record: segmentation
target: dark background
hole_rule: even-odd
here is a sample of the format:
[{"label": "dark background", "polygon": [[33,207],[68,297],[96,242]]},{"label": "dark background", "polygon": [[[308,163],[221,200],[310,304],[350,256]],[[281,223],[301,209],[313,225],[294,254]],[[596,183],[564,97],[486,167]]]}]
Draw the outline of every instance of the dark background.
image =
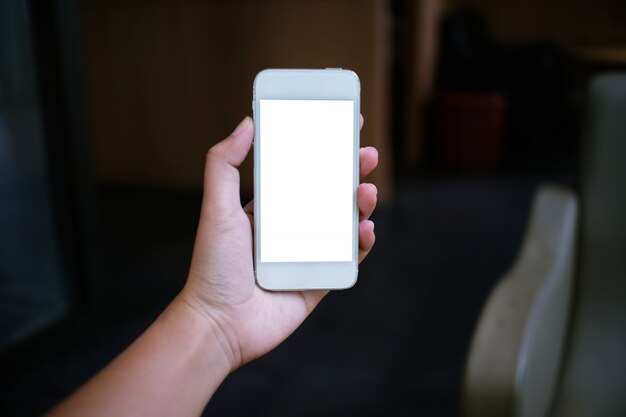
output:
[{"label": "dark background", "polygon": [[[380,189],[381,205],[375,214],[377,245],[361,266],[358,284],[351,290],[331,293],[295,334],[273,352],[231,374],[208,405],[206,415],[259,416],[304,415],[457,415],[465,359],[472,333],[488,292],[511,265],[521,242],[533,196],[541,184],[554,183],[576,188],[586,83],[595,73],[625,68],[626,8],[622,2],[453,0],[337,1],[111,1],[97,0],[37,2],[10,0],[0,3],[0,415],[38,416],[75,390],[137,337],[177,293],[186,279],[200,206],[203,159],[209,146],[224,137],[249,110],[253,76],[264,67],[341,67],[353,69],[361,76],[365,125],[361,142],[379,148],[382,163],[370,180]],[[242,167],[242,200],[251,198],[251,163]]]}]

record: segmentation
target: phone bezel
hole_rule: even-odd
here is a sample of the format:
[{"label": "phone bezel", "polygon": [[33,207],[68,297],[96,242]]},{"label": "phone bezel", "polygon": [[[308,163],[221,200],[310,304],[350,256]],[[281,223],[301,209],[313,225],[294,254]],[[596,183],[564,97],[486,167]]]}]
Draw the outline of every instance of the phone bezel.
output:
[{"label": "phone bezel", "polygon": [[[341,69],[268,69],[260,72],[255,78],[253,92],[253,113],[255,121],[254,162],[254,211],[255,215],[254,230],[254,265],[257,284],[263,289],[276,291],[338,289],[346,289],[352,287],[356,282],[358,274],[358,210],[356,200],[356,191],[359,183],[360,111],[360,82],[358,77],[353,71]],[[353,146],[353,249],[352,260],[348,262],[260,262],[260,216],[264,215],[260,212],[260,152],[255,151],[261,146],[259,113],[261,99],[300,100],[354,100],[353,121],[354,125]]]}]

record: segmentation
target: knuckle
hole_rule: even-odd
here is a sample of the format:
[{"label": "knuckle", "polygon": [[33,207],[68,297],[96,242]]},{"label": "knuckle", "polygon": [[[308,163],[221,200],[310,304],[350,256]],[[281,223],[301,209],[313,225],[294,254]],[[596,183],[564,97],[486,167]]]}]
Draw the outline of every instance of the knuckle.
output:
[{"label": "knuckle", "polygon": [[217,144],[212,146],[208,149],[208,150],[206,154],[206,160],[208,161],[214,158],[219,156],[219,144]]}]

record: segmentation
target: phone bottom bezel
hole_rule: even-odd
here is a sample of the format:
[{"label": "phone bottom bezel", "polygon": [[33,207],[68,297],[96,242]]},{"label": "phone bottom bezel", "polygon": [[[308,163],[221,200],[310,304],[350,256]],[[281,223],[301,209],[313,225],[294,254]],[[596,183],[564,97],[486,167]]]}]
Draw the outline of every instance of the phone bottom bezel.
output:
[{"label": "phone bottom bezel", "polygon": [[261,262],[257,263],[255,272],[257,284],[265,290],[278,291],[313,290],[328,290],[347,289],[355,285],[358,275],[358,265],[356,261],[347,262]]}]

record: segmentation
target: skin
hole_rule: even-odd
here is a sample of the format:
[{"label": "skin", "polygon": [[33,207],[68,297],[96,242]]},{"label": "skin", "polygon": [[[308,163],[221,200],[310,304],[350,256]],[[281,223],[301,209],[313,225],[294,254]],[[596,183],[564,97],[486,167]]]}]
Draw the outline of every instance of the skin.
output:
[{"label": "skin", "polygon": [[[242,208],[239,196],[240,181],[238,168],[250,150],[253,137],[253,121],[247,116],[231,135],[210,149],[207,154],[204,181],[204,197],[189,276],[183,289],[151,326],[119,356],[75,393],[50,412],[49,416],[199,416],[216,390],[229,373],[246,363],[270,351],[288,337],[307,317],[328,291],[269,292],[256,287],[253,269],[253,202]],[[361,183],[356,191],[360,216],[359,229],[359,262],[365,258],[375,242],[374,225],[369,219],[377,203],[377,190],[373,184]],[[366,177],[378,164],[378,154],[375,148],[360,148],[360,178]]]}]

